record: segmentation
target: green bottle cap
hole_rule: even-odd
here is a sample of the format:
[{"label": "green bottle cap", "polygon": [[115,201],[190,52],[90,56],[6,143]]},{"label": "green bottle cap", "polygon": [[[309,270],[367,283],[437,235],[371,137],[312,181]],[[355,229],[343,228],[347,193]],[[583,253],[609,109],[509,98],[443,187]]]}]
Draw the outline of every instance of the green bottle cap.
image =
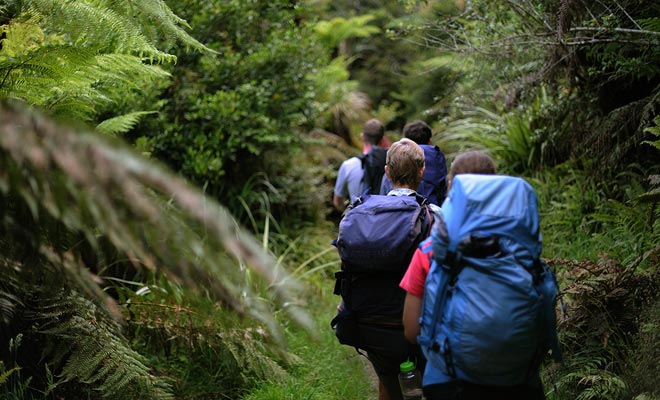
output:
[{"label": "green bottle cap", "polygon": [[400,371],[403,372],[409,372],[414,370],[415,369],[415,365],[412,361],[408,360],[407,361],[400,364]]}]

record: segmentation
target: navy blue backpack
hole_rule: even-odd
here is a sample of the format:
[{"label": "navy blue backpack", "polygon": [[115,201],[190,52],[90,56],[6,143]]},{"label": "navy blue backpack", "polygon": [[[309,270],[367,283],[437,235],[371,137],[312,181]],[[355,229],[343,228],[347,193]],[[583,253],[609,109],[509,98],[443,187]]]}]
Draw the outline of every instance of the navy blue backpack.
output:
[{"label": "navy blue backpack", "polygon": [[508,176],[467,174],[455,176],[449,194],[436,218],[432,233],[433,261],[425,286],[419,342],[429,363],[450,377],[481,385],[510,386],[521,384],[536,374],[543,358],[552,350],[556,360],[560,360],[556,328],[555,305],[558,289],[554,273],[540,260],[541,240],[536,195],[532,187],[522,179]]},{"label": "navy blue backpack", "polygon": [[398,284],[406,270],[419,243],[429,235],[433,222],[433,217],[424,196],[388,196],[375,195],[359,197],[350,207],[339,224],[339,236],[332,242],[338,249],[342,267],[335,275],[336,281],[334,294],[341,296],[345,307],[330,322],[340,343],[358,348],[362,348],[363,342],[357,328],[358,321],[368,319],[373,323],[385,324],[402,327],[401,317],[405,294]]},{"label": "navy blue backpack", "polygon": [[425,156],[425,163],[426,169],[418,187],[417,191],[428,198],[429,202],[435,204],[440,205],[444,199],[446,194],[446,174],[447,176],[446,160],[443,152],[437,146],[431,145],[420,145],[424,152]]},{"label": "navy blue backpack", "polygon": [[425,197],[419,195],[413,196],[395,196],[369,195],[358,198],[349,208],[339,224],[339,235],[333,244],[337,247],[342,263],[342,268],[350,272],[405,272],[417,245],[430,234],[432,219]]}]

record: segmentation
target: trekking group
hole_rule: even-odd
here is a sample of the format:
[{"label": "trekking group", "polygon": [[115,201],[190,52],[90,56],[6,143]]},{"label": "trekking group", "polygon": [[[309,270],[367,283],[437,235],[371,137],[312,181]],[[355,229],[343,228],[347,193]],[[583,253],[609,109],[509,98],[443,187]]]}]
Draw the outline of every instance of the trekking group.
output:
[{"label": "trekking group", "polygon": [[[558,290],[554,274],[541,259],[541,241],[536,194],[529,184],[521,178],[496,174],[495,162],[482,151],[467,151],[454,158],[448,173],[444,153],[431,143],[432,130],[425,122],[418,120],[407,123],[403,129],[403,139],[384,147],[385,127],[376,118],[366,122],[360,135],[363,146],[362,154],[344,161],[339,169],[333,199],[336,209],[344,211],[334,243],[341,259],[341,270],[336,272],[335,294],[341,297],[332,326],[340,343],[353,347],[370,361],[378,377],[379,400],[425,399],[429,400],[514,399],[527,400],[546,399],[538,371],[549,351],[557,361],[560,357],[556,332],[555,305]],[[399,379],[404,364],[407,371],[411,362],[423,373],[422,386],[423,396],[409,397],[402,392]]]}]

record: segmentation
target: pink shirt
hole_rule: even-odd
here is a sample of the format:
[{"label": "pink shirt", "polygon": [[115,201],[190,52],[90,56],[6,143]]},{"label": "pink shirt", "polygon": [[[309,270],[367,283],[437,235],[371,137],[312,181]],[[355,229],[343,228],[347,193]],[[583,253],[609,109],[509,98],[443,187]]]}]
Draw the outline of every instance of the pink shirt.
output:
[{"label": "pink shirt", "polygon": [[[419,298],[423,298],[425,280],[429,272],[430,268],[432,253],[429,248],[432,244],[430,238],[426,238],[416,250],[412,258],[408,268],[404,276],[401,281],[399,286],[408,293]],[[423,252],[429,250],[427,254]]]}]

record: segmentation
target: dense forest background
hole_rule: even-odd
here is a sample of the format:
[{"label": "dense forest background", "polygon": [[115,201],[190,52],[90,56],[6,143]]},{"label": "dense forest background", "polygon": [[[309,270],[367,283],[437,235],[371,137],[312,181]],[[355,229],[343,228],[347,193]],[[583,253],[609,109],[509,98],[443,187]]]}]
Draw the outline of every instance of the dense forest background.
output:
[{"label": "dense forest background", "polygon": [[375,116],[386,124],[388,139],[397,140],[406,121],[421,118],[434,127],[434,141],[450,159],[466,149],[482,149],[497,159],[499,172],[527,178],[539,195],[544,243],[543,257],[558,274],[563,303],[557,312],[565,363],[543,365],[543,378],[548,399],[660,399],[660,210],[660,3],[654,0],[583,1],[445,0],[328,1],[232,0],[0,0],[0,397],[11,399],[166,398],[189,399],[362,399],[374,397],[360,357],[337,343],[328,325],[337,299],[330,295],[339,260],[331,244],[340,215],[332,209],[332,188],[340,162],[360,151],[358,135],[364,120]]}]

